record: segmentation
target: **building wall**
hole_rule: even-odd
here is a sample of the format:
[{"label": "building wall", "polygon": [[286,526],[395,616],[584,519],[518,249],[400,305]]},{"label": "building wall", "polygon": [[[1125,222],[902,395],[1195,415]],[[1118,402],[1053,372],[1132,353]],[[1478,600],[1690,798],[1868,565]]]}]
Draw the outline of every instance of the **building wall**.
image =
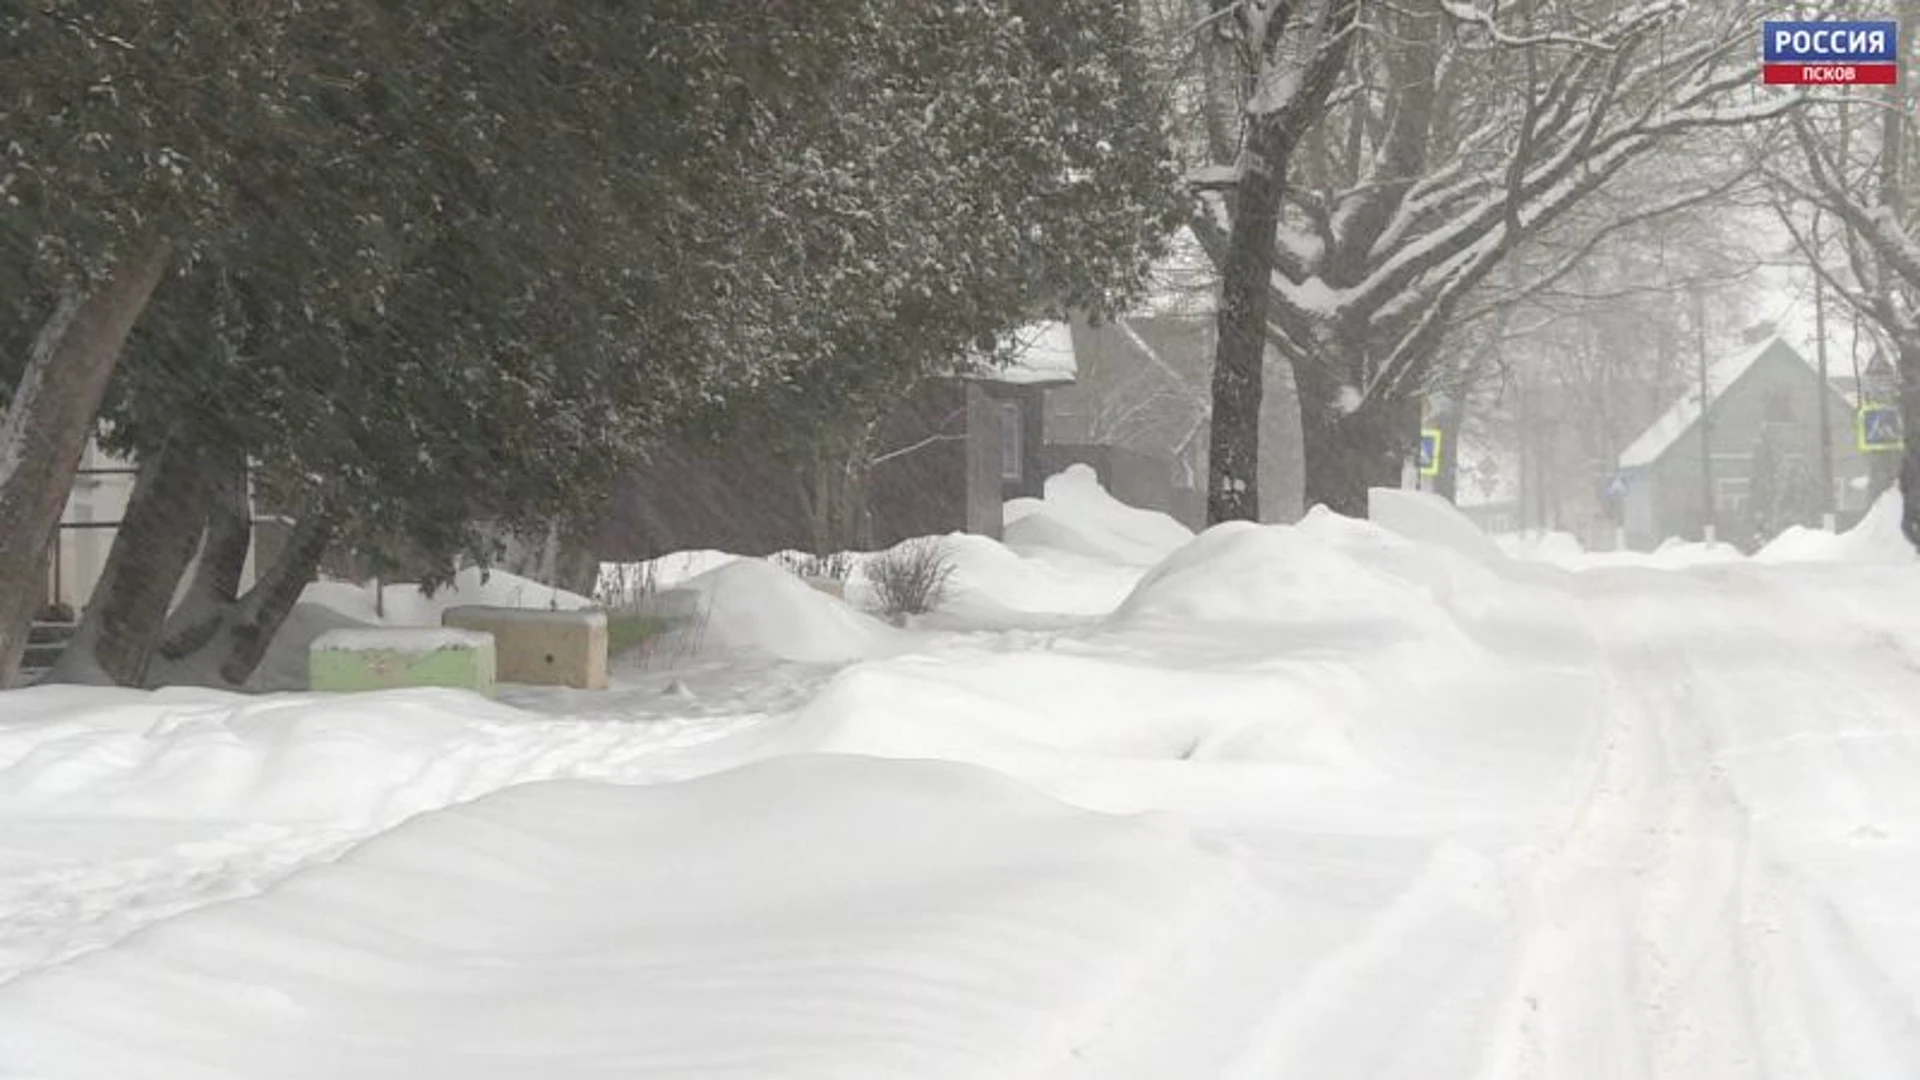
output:
[{"label": "building wall", "polygon": [[[1819,473],[1818,409],[1813,400],[1820,390],[1817,377],[1806,365],[1787,353],[1770,353],[1758,359],[1746,375],[1716,399],[1710,414],[1709,432],[1716,503],[1713,519],[1722,538],[1748,539],[1754,449],[1764,425],[1772,424],[1787,455],[1800,457],[1811,474]],[[1696,423],[1651,467],[1652,528],[1634,535],[1637,544],[1656,543],[1669,536],[1699,538],[1702,525],[1701,428]],[[1871,465],[1856,445],[1851,406],[1838,392],[1820,394],[1830,425],[1836,512],[1846,518],[1856,517],[1865,507],[1866,492],[1853,482],[1867,476]],[[1787,407],[1785,421],[1769,420],[1776,399]]]},{"label": "building wall", "polygon": [[[669,443],[656,448],[647,464],[617,481],[595,539],[595,553],[605,561],[635,561],[678,550],[716,549],[754,556],[814,545],[803,493],[808,474],[770,444],[742,431],[719,445]],[[976,384],[942,379],[922,386],[883,420],[877,443],[883,458],[871,474],[866,532],[872,546],[887,546],[910,537],[962,531],[999,535],[1001,476],[998,415],[994,402]]]}]

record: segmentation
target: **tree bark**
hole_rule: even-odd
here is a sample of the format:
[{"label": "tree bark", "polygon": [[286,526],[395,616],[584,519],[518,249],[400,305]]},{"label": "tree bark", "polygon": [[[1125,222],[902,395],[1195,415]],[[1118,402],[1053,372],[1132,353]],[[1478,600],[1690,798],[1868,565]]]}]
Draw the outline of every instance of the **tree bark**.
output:
[{"label": "tree bark", "polygon": [[50,676],[49,681],[144,686],[148,665],[159,643],[176,589],[193,556],[212,494],[199,453],[172,441],[141,460],[131,497],[102,574],[76,634]]},{"label": "tree bark", "polygon": [[0,428],[0,538],[0,688],[12,683],[17,675],[34,612],[45,602],[45,552],[58,524],[107,387],[127,337],[170,263],[171,247],[165,240],[152,240],[117,265],[102,286],[77,305],[64,304],[35,345],[16,394]]},{"label": "tree bark", "polygon": [[220,627],[223,610],[236,601],[248,553],[252,545],[252,522],[244,461],[236,454],[203,455],[207,488],[205,526],[191,582],[166,625],[159,655],[174,661],[203,647]]},{"label": "tree bark", "polygon": [[242,687],[255,671],[305,587],[314,579],[320,562],[338,527],[332,514],[318,510],[301,518],[276,562],[266,570],[246,596],[232,608],[232,616],[218,640],[226,652],[220,663],[219,675],[229,686]]},{"label": "tree bark", "polygon": [[1900,406],[1904,443],[1898,479],[1902,500],[1901,524],[1903,535],[1916,550],[1920,552],[1920,350],[1902,347],[1900,359]]},{"label": "tree bark", "polygon": [[1358,412],[1342,416],[1322,409],[1304,409],[1302,438],[1307,506],[1321,505],[1348,517],[1367,518],[1369,491],[1373,487],[1398,487],[1408,449],[1402,408],[1370,406]]}]

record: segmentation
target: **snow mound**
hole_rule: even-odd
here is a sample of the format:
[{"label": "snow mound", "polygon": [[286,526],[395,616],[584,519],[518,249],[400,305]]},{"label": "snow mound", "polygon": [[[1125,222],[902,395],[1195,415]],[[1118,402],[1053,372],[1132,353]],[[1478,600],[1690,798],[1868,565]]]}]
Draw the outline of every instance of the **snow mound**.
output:
[{"label": "snow mound", "polygon": [[1916,552],[1901,531],[1900,522],[1903,511],[1902,497],[1897,490],[1889,490],[1881,495],[1859,522],[1840,535],[1798,526],[1787,529],[1755,555],[1755,560],[1772,563],[1807,562],[1908,563],[1916,560]]},{"label": "snow mound", "polygon": [[[1317,663],[1223,682],[1216,674],[1158,667],[1102,655],[983,651],[935,665],[912,657],[859,665],[841,673],[801,711],[774,747],[782,754],[823,752],[906,759],[944,760],[984,766],[1033,782],[1052,795],[1092,809],[1124,813],[1148,810],[1155,784],[1130,771],[1190,761],[1257,762],[1372,776],[1347,730],[1355,704],[1356,683]],[[1089,778],[1118,765],[1126,782],[1113,784]],[[1154,775],[1160,785],[1173,778]]]},{"label": "snow mound", "polygon": [[691,580],[672,592],[686,597],[698,615],[695,644],[700,650],[743,651],[804,663],[842,663],[893,652],[896,630],[811,586],[785,570],[761,559],[736,559]]},{"label": "snow mound", "polygon": [[930,1076],[966,1080],[1049,1074],[1112,1026],[1172,1008],[1203,1009],[1190,969],[1228,961],[1257,935],[1273,906],[1238,863],[1163,821],[1113,818],[1065,807],[984,770],[944,764],[813,756],[771,762],[682,784],[642,787],[579,783],[530,784],[413,820],[254,896],[186,913],[119,944],[0,986],[0,1039],[10,1068],[32,1075],[147,1079],[238,1075],[260,1080],[331,1077]]},{"label": "snow mound", "polygon": [[709,549],[697,549],[671,553],[641,562],[625,563],[601,563],[596,595],[612,597],[631,597],[638,599],[637,593],[648,590],[662,590],[676,588],[699,576],[743,558],[738,554]]},{"label": "snow mound", "polygon": [[1554,530],[1543,530],[1509,534],[1496,538],[1496,544],[1511,558],[1560,565],[1577,563],[1588,554],[1577,537],[1570,533]]},{"label": "snow mound", "polygon": [[1745,555],[1734,545],[1721,541],[1710,543],[1670,538],[1657,547],[1646,561],[1652,565],[1663,568],[1675,569],[1705,565],[1714,565],[1744,561]]},{"label": "snow mound", "polygon": [[989,621],[1020,615],[1102,616],[1114,610],[1141,576],[1139,569],[1040,551],[1026,556],[991,538],[969,534],[953,534],[940,539],[954,570],[949,582],[949,596],[941,607],[942,612]]},{"label": "snow mound", "polygon": [[[516,745],[537,745],[545,726],[525,713],[461,691],[425,689],[350,695],[245,695],[195,688],[142,691],[48,687],[19,692],[7,704],[40,723],[0,725],[0,817],[29,813],[83,818],[110,815],[148,820],[223,820],[284,823],[315,822],[351,827],[381,824],[497,788],[502,761],[517,758]],[[531,767],[522,775],[537,778],[555,773]]]},{"label": "snow mound", "polygon": [[1037,549],[1052,549],[1135,566],[1151,566],[1193,538],[1193,533],[1167,514],[1133,507],[1114,498],[1102,487],[1094,470],[1088,465],[1075,464],[1046,481],[1043,500],[1019,499],[1008,501],[1003,512],[1003,537],[1008,546],[1024,553]]},{"label": "snow mound", "polygon": [[1410,540],[1443,548],[1482,563],[1497,563],[1506,559],[1497,544],[1468,519],[1448,500],[1431,493],[1374,487],[1368,495],[1368,516],[1371,521]]},{"label": "snow mound", "polygon": [[1440,614],[1425,591],[1408,582],[1385,577],[1308,529],[1229,522],[1206,531],[1150,571],[1113,615],[1114,625],[1183,623],[1276,624],[1430,624]]}]

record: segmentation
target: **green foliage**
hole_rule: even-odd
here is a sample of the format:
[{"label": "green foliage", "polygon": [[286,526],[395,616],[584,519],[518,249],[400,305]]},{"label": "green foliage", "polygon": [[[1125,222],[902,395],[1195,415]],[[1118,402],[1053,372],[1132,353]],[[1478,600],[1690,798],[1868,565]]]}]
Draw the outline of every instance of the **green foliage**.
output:
[{"label": "green foliage", "polygon": [[603,4],[572,0],[298,0],[270,5],[0,3],[0,105],[11,141],[0,152],[0,316],[1,378],[60,290],[81,284],[145,229],[166,230],[191,254],[141,323],[108,408],[114,444],[137,452],[170,437],[247,458],[274,506],[343,517],[357,547],[435,561],[485,549],[479,525],[588,517],[608,476],[671,426],[748,416],[807,431],[824,415],[873,409],[914,379],[1042,310],[1124,301],[1177,213],[1174,182],[1136,28],[1124,4],[1098,0],[830,0],[804,5],[728,0]]}]

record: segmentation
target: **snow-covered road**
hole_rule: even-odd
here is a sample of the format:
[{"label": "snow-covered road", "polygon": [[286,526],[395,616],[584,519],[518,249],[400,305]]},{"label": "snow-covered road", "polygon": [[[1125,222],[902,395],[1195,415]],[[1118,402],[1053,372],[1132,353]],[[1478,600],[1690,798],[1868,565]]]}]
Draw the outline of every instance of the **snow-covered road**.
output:
[{"label": "snow-covered road", "polygon": [[0,699],[0,1077],[766,1077],[1407,1080],[1895,1080],[1920,1072],[1920,567],[1879,562],[1563,569],[1483,559],[1324,517],[1294,530],[1215,530],[1154,568],[1114,614],[1047,631],[923,633],[849,666],[764,665],[730,698],[726,682],[631,677],[611,695],[522,694],[519,709],[441,693],[348,698],[35,690]]},{"label": "snow-covered road", "polygon": [[1920,1070],[1920,913],[1907,902],[1920,870],[1920,675],[1911,613],[1920,599],[1910,572],[1737,568],[1677,576],[1628,572],[1589,575],[1579,582],[1607,660],[1608,720],[1594,784],[1573,827],[1540,871],[1525,929],[1529,957],[1520,986],[1535,1017],[1523,1026],[1512,1076],[1898,1077]]}]

